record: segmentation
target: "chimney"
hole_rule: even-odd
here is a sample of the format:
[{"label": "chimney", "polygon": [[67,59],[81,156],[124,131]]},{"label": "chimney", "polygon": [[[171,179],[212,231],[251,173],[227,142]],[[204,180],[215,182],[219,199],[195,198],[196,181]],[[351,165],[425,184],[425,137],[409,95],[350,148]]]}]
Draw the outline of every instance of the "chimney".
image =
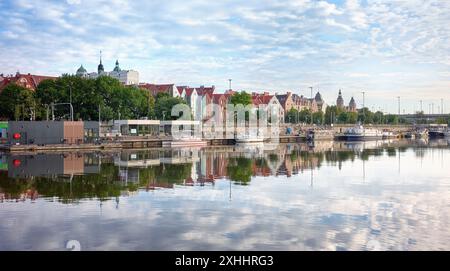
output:
[{"label": "chimney", "polygon": [[289,96],[293,93],[289,91],[287,93],[288,97]]}]

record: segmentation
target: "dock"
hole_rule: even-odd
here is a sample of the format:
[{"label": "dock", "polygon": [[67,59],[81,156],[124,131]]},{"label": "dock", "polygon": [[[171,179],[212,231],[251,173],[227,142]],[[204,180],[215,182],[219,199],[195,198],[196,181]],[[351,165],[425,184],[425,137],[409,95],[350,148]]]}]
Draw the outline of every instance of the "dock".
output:
[{"label": "dock", "polygon": [[[167,144],[167,142],[174,142],[173,140],[166,138],[141,138],[135,137],[133,138],[126,138],[99,144],[60,144],[38,145],[8,145],[6,144],[0,145],[0,151],[11,152],[29,152],[52,151],[63,151],[86,150],[98,150],[121,149],[138,149],[161,148],[165,147],[169,148],[174,147],[192,147],[191,145],[181,146],[174,144]],[[232,146],[236,144],[235,139],[227,139],[225,138],[221,139],[214,138],[216,139],[203,139],[204,144],[200,144],[203,146]],[[278,140],[279,143],[298,143],[307,141],[305,136],[297,136],[291,135],[289,136],[280,136]],[[200,146],[198,143],[193,146]]]}]

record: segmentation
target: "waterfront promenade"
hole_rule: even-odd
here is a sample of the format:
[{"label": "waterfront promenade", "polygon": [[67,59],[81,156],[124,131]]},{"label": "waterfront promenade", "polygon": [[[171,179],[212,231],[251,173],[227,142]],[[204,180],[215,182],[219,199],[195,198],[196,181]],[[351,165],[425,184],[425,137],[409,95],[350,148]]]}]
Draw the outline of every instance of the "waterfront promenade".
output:
[{"label": "waterfront promenade", "polygon": [[[163,142],[172,141],[175,139],[166,136],[162,137],[140,136],[125,136],[116,138],[112,140],[101,139],[98,144],[60,144],[38,145],[34,144],[26,145],[10,145],[6,144],[0,145],[0,151],[16,152],[51,151],[95,150],[122,149],[134,149],[159,148],[163,147]],[[310,129],[325,129],[336,135],[342,132],[353,125],[316,126],[316,125],[283,124],[280,129],[280,135],[273,143],[297,143],[306,141],[305,132]],[[401,137],[405,133],[412,130],[415,127],[411,125],[372,125],[371,128],[382,130],[388,130]],[[207,139],[202,140],[206,141],[208,146],[227,146],[236,144],[234,139],[221,138]],[[290,128],[290,133],[285,132]]]}]

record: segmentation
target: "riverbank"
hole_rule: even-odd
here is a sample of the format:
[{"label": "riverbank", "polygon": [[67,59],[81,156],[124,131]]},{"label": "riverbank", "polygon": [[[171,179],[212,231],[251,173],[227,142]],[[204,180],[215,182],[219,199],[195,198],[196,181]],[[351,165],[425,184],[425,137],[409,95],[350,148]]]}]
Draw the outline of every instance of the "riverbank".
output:
[{"label": "riverbank", "polygon": [[[52,151],[62,151],[85,150],[99,150],[122,149],[152,149],[163,148],[163,142],[168,142],[168,140],[166,139],[132,138],[134,139],[125,139],[116,141],[111,143],[93,144],[63,144],[41,145],[0,145],[0,151],[11,152],[29,152]],[[236,144],[235,139],[205,139],[206,145],[209,146],[231,146]],[[278,139],[278,143],[286,143],[305,142],[307,137],[301,136],[282,136]],[[185,147],[191,147],[187,143]],[[164,148],[170,148],[169,146]]]}]

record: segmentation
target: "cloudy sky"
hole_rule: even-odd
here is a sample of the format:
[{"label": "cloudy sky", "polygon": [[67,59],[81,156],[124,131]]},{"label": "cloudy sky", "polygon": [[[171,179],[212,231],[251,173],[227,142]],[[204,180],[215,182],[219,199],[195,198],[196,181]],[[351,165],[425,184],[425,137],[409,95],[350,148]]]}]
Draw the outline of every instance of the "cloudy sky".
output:
[{"label": "cloudy sky", "polygon": [[138,69],[143,82],[185,84],[193,86],[214,84],[221,92],[228,87],[228,78],[233,78],[233,88],[254,91],[284,92],[288,90],[310,96],[309,85],[319,90],[329,104],[334,104],[338,90],[342,88],[346,102],[354,95],[358,105],[362,104],[362,91],[366,91],[366,105],[372,109],[397,112],[397,96],[401,97],[401,110],[407,112],[421,109],[419,100],[423,99],[423,110],[427,112],[434,102],[434,112],[438,112],[443,98],[445,111],[450,112],[450,1],[438,0],[434,1],[336,0],[321,1],[307,0],[186,1],[172,0],[160,1],[86,0],[48,1],[40,0],[0,0],[0,73],[26,72],[53,75],[72,73],[82,64],[90,71],[95,71],[101,49],[106,70],[112,70],[116,59],[120,61],[122,69]]}]

